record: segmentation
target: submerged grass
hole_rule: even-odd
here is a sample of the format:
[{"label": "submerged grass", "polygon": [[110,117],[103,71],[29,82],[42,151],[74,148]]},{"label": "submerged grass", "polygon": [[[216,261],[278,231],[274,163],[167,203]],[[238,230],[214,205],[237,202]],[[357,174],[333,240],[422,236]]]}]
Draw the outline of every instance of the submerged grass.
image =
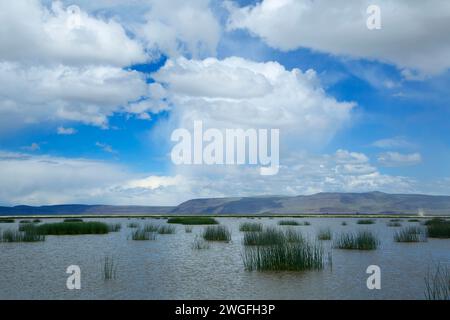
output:
[{"label": "submerged grass", "polygon": [[39,234],[48,235],[71,235],[94,234],[108,234],[109,230],[108,224],[101,222],[89,221],[91,222],[70,222],[48,223],[36,226],[36,230]]},{"label": "submerged grass", "polygon": [[406,227],[394,233],[394,241],[397,242],[405,242],[409,243],[414,242],[424,242],[427,240],[427,236],[426,231],[423,227],[415,226],[409,226],[411,227]]},{"label": "submerged grass", "polygon": [[355,233],[350,232],[341,234],[337,239],[333,247],[340,249],[357,250],[375,250],[379,245],[379,241],[373,233],[369,231],[359,231]]},{"label": "submerged grass", "polygon": [[258,232],[262,231],[262,224],[260,223],[254,223],[247,222],[240,224],[239,229],[240,231],[245,232]]},{"label": "submerged grass", "polygon": [[202,235],[203,239],[207,240],[208,241],[222,241],[229,242],[231,239],[231,234],[229,230],[224,226],[207,226],[204,230]]},{"label": "submerged grass", "polygon": [[319,230],[318,234],[317,236],[318,240],[331,240],[332,238],[332,233],[330,228],[325,228],[327,229],[323,229]]},{"label": "submerged grass", "polygon": [[426,288],[425,291],[425,296],[427,300],[450,300],[450,267],[443,265],[439,264],[432,270],[429,269],[427,274],[425,278],[425,284]]},{"label": "submerged grass", "polygon": [[218,224],[218,222],[216,219],[209,217],[170,217],[167,222],[170,223],[176,224],[191,225],[207,225]]}]

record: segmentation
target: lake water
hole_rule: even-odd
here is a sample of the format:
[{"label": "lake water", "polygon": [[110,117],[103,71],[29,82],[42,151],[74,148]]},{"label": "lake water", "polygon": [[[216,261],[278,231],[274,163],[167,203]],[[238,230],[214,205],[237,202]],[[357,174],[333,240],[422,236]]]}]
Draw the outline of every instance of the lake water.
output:
[{"label": "lake water", "polygon": [[[312,225],[291,227],[313,239],[319,229],[329,227],[335,233],[367,229],[374,231],[381,241],[380,247],[373,251],[364,251],[332,249],[331,241],[323,241],[324,248],[332,254],[332,264],[319,271],[291,272],[270,272],[246,271],[241,258],[243,233],[238,230],[241,222],[259,222],[266,226],[276,225],[280,219],[217,218],[221,224],[226,226],[232,231],[232,241],[228,243],[211,242],[209,250],[192,250],[192,244],[196,236],[199,238],[204,226],[193,226],[193,233],[186,233],[183,225],[176,225],[176,234],[158,235],[154,241],[132,241],[130,235],[132,230],[126,226],[129,222],[161,224],[167,223],[162,219],[109,219],[83,219],[88,220],[122,223],[122,231],[105,235],[61,236],[47,236],[46,241],[35,243],[0,243],[0,299],[424,299],[425,285],[424,278],[430,268],[437,263],[450,265],[450,239],[430,239],[423,243],[397,243],[393,241],[393,234],[398,228],[385,226],[389,219],[377,219],[374,225],[358,225],[354,218],[305,218],[298,221],[309,221]],[[369,265],[378,265],[381,269],[381,290],[369,290],[366,285],[367,277],[366,270]],[[68,290],[66,286],[68,265],[78,265],[81,269],[81,290]],[[116,279],[104,281],[102,275],[103,261],[106,256],[113,257],[117,267]],[[19,223],[11,224],[0,224],[0,229],[16,229]],[[403,226],[419,224],[405,221],[401,222]],[[62,219],[48,219],[44,222],[57,221]],[[341,226],[342,221],[346,221],[348,226]]]}]

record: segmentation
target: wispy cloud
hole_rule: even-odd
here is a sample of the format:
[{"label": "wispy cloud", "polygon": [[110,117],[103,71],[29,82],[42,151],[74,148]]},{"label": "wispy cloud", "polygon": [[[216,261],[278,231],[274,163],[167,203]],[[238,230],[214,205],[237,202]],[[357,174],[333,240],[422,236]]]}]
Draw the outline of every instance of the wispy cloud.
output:
[{"label": "wispy cloud", "polygon": [[105,152],[113,154],[117,154],[118,152],[112,148],[113,147],[109,145],[104,143],[96,142],[96,144],[94,144]]},{"label": "wispy cloud", "polygon": [[378,161],[381,165],[390,167],[407,166],[416,165],[422,162],[422,157],[420,153],[402,154],[398,152],[385,152],[387,153],[380,154],[378,157]]},{"label": "wispy cloud", "polygon": [[57,134],[60,135],[72,135],[78,132],[77,131],[77,130],[73,128],[66,128],[61,126],[57,128]]},{"label": "wispy cloud", "polygon": [[415,147],[415,145],[404,137],[400,136],[396,136],[396,137],[387,138],[378,140],[372,143],[372,146],[374,146],[378,148],[387,149],[394,148],[411,148]]},{"label": "wispy cloud", "polygon": [[23,146],[22,149],[28,151],[36,151],[40,150],[40,145],[37,143],[32,143],[31,145],[27,146]]}]

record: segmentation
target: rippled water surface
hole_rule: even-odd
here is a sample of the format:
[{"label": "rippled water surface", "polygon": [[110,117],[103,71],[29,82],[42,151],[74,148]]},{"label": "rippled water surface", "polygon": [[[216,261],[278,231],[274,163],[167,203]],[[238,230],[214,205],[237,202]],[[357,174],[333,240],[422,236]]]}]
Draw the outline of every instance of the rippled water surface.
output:
[{"label": "rippled water surface", "polygon": [[[331,252],[332,264],[320,271],[294,272],[250,272],[245,270],[241,257],[243,232],[239,232],[239,224],[246,221],[259,222],[265,225],[277,225],[278,219],[219,218],[220,223],[232,231],[232,241],[228,243],[211,243],[208,250],[192,250],[193,239],[200,236],[204,226],[193,226],[193,233],[186,233],[183,225],[176,225],[176,234],[160,235],[153,241],[134,241],[130,239],[131,229],[126,226],[129,222],[166,224],[164,219],[84,219],[123,223],[121,231],[104,235],[66,236],[47,236],[46,241],[38,243],[0,243],[0,299],[424,299],[425,284],[424,279],[429,267],[438,262],[450,265],[450,239],[429,239],[424,243],[394,243],[393,234],[399,228],[387,227],[388,219],[376,219],[376,225],[356,225],[357,218],[316,218],[298,219],[311,222],[310,226],[291,227],[314,239],[318,230],[329,226],[334,233],[367,229],[374,231],[381,241],[380,247],[373,251],[357,251],[333,249],[330,241],[322,241],[325,250]],[[67,277],[66,270],[69,265],[79,265],[81,269],[81,290],[68,290],[66,286]],[[370,265],[378,265],[381,269],[381,290],[368,290],[366,284],[367,277],[366,268]],[[117,267],[116,279],[107,281],[102,279],[103,260],[106,256],[113,257]],[[17,224],[0,224],[0,229],[17,229]],[[405,221],[401,222],[403,226],[418,224]],[[342,221],[346,221],[349,225],[341,226]]]}]

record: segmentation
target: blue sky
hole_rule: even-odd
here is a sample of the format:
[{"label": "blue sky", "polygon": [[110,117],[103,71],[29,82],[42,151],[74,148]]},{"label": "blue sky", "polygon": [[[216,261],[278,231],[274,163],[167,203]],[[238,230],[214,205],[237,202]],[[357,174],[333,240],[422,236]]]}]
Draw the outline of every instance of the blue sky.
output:
[{"label": "blue sky", "polygon": [[[0,205],[74,203],[92,203],[170,205],[195,197],[276,194],[295,195],[326,191],[362,192],[375,190],[404,193],[450,194],[449,104],[448,87],[450,83],[450,39],[438,26],[413,34],[418,25],[450,17],[450,7],[438,1],[434,7],[399,1],[396,8],[406,16],[397,19],[385,1],[380,1],[383,29],[368,31],[365,22],[364,2],[349,1],[345,9],[323,1],[312,4],[307,1],[233,1],[224,6],[218,1],[167,2],[139,1],[132,7],[116,1],[100,1],[94,5],[84,1],[54,2],[36,0],[19,5],[2,3],[0,11],[13,17],[20,11],[38,33],[4,17],[7,31],[0,32],[0,117]],[[203,120],[208,126],[220,128],[257,126],[263,128],[279,127],[281,137],[280,174],[265,178],[253,172],[255,168],[177,167],[172,163],[170,134],[173,129],[190,125],[194,119]],[[48,26],[68,26],[68,6],[76,4],[81,12],[81,26],[58,32]],[[272,93],[242,99],[242,91],[258,89],[260,78],[274,88]],[[322,18],[335,26],[323,26]],[[228,77],[239,85],[229,86]],[[341,25],[352,20],[348,29]],[[416,25],[410,16],[419,17]],[[343,16],[334,16],[339,9]]]}]

